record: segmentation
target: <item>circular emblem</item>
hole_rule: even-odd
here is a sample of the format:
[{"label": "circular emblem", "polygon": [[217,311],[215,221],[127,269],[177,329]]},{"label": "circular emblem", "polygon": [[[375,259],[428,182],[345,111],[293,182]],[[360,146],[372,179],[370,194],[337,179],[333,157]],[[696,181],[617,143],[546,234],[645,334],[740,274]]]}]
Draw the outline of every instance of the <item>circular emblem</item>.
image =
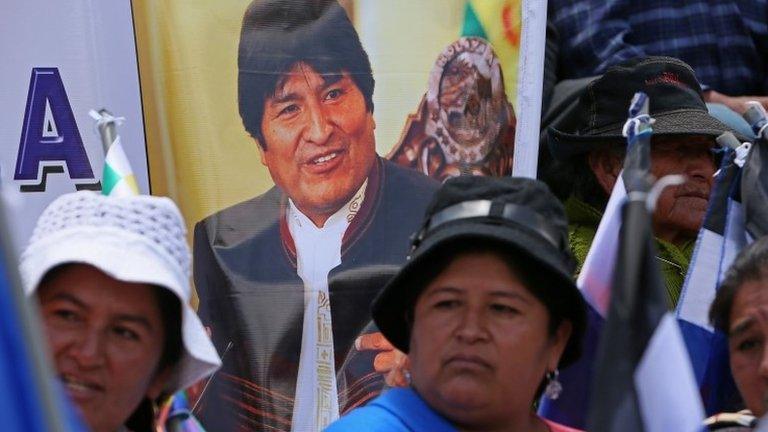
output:
[{"label": "circular emblem", "polygon": [[427,101],[429,115],[424,132],[436,138],[448,163],[462,163],[475,164],[483,160],[488,154],[499,133],[505,99],[502,75],[499,63],[490,46],[485,40],[478,38],[461,38],[444,49],[438,58],[430,74]]}]

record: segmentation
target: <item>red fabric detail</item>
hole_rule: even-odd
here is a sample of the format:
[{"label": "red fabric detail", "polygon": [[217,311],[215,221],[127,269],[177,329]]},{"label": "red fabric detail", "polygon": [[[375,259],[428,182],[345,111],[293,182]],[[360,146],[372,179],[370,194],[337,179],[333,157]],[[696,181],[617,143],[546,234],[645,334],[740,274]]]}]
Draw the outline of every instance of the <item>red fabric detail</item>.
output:
[{"label": "red fabric detail", "polygon": [[544,418],[542,418],[542,419],[548,427],[551,432],[584,432],[584,431],[568,427],[551,421]]}]

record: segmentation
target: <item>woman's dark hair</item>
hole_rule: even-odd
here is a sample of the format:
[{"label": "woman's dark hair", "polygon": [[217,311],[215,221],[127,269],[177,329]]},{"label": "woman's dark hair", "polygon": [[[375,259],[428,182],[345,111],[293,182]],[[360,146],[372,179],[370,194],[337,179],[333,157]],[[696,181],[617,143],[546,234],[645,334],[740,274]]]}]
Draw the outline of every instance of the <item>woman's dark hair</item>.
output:
[{"label": "woman's dark hair", "polygon": [[558,283],[550,276],[548,271],[535,271],[542,267],[527,255],[514,250],[504,243],[488,240],[468,239],[457,239],[441,246],[430,258],[433,265],[424,267],[424,271],[414,278],[413,286],[419,288],[410,291],[411,298],[406,303],[410,306],[406,311],[406,319],[411,327],[413,324],[415,303],[426,286],[448,267],[451,263],[460,257],[471,254],[482,254],[489,253],[497,255],[520,280],[527,289],[545,306],[549,314],[548,329],[548,335],[554,336],[561,323],[572,314],[568,312],[574,305],[568,304],[566,300],[567,296],[557,295],[563,291],[552,287],[552,283]]},{"label": "woman's dark hair", "polygon": [[726,273],[722,283],[710,308],[709,315],[710,321],[715,328],[727,334],[730,328],[731,312],[734,300],[739,291],[744,284],[751,281],[760,281],[768,278],[768,237],[762,237],[746,248],[742,250]]},{"label": "woman's dark hair", "polygon": [[156,298],[161,312],[161,316],[165,333],[165,341],[164,348],[158,366],[158,373],[177,364],[181,358],[182,352],[182,341],[181,337],[182,333],[181,324],[182,326],[181,307],[179,298],[171,291],[162,287],[155,287]]},{"label": "woman's dark hair", "polygon": [[[161,372],[167,368],[172,367],[180,360],[182,352],[181,325],[181,306],[178,297],[171,291],[163,287],[155,286],[154,292],[159,308],[165,336],[164,342],[164,348],[157,368],[157,372]],[[53,268],[45,274],[38,285],[41,286],[56,278],[61,271],[71,265],[77,263],[64,263]]]},{"label": "woman's dark hair", "polygon": [[[164,346],[155,373],[160,373],[168,368],[172,368],[180,361],[183,350],[181,304],[179,298],[172,292],[164,287],[154,286],[154,293],[158,306],[164,331]],[[145,397],[140,404],[127,420],[125,425],[134,432],[154,432],[154,417],[153,402]],[[56,278],[65,268],[79,263],[63,263],[46,272],[38,286],[41,286]],[[158,399],[163,399],[170,396],[162,393]]]},{"label": "woman's dark hair", "polygon": [[286,74],[299,62],[309,65],[328,82],[341,79],[343,73],[347,73],[364,96],[367,112],[373,112],[373,99],[374,81],[369,59],[345,10],[334,0],[254,0],[247,9],[242,22],[238,58],[238,95],[239,109],[245,129],[257,140],[262,148],[267,148],[261,128],[266,100],[273,95],[286,78]]},{"label": "woman's dark hair", "polygon": [[[425,266],[425,270],[414,279],[413,286],[418,288],[411,291],[411,297],[407,303],[409,307],[406,311],[406,320],[409,326],[409,334],[414,321],[414,310],[417,299],[429,283],[441,273],[457,258],[470,254],[490,253],[497,256],[506,264],[510,271],[518,277],[526,288],[545,306],[548,312],[548,335],[553,338],[562,322],[569,321],[574,327],[560,361],[561,365],[567,357],[578,358],[584,331],[582,327],[586,324],[572,317],[576,316],[570,312],[576,305],[568,303],[568,296],[559,295],[564,291],[556,288],[552,284],[562,283],[550,276],[550,271],[543,269],[541,265],[527,255],[510,248],[507,244],[490,240],[466,239],[456,239],[442,246],[430,259],[434,265]],[[546,387],[547,381],[545,376],[536,391],[534,401],[538,400]]]},{"label": "woman's dark hair", "polygon": [[[154,292],[161,313],[161,317],[164,330],[164,347],[155,373],[161,373],[167,369],[173,367],[180,361],[183,348],[181,322],[181,304],[179,298],[171,291],[163,287],[155,286]],[[126,422],[126,427],[135,432],[151,432],[155,430],[154,425],[155,415],[153,407],[153,402],[157,403],[171,395],[161,394],[155,402],[145,398],[131,415]]]}]

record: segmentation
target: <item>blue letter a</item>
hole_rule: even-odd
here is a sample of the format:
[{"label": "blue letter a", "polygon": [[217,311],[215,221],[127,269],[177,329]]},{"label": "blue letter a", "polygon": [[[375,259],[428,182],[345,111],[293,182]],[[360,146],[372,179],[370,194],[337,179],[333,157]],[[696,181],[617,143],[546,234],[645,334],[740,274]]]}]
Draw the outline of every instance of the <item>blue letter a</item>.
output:
[{"label": "blue letter a", "polygon": [[[39,166],[42,161],[66,161],[70,177],[74,179],[94,178],[92,170],[80,136],[70,104],[57,68],[33,68],[30,83],[14,179],[19,180],[37,180]],[[46,178],[42,178],[43,185]]]}]

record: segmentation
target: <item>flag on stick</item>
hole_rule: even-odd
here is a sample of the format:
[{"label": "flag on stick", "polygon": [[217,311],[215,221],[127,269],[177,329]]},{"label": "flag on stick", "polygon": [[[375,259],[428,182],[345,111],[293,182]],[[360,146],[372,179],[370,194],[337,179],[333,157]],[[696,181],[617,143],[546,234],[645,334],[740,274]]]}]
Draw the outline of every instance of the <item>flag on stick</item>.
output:
[{"label": "flag on stick", "polygon": [[490,42],[500,62],[504,76],[505,88],[509,100],[514,101],[516,97],[515,85],[517,81],[518,59],[522,33],[521,2],[509,0],[468,0],[465,5],[461,36],[472,36],[482,38]]},{"label": "flag on stick", "polygon": [[167,418],[164,422],[166,432],[205,432],[205,430],[198,420],[192,414],[192,410],[189,403],[189,398],[187,392],[183,390],[178,392],[174,395],[169,403],[168,409]]},{"label": "flag on stick", "polygon": [[768,181],[768,115],[760,102],[748,102],[749,107],[744,115],[745,120],[750,124],[758,139],[754,147],[746,159],[740,189],[744,207],[745,228],[750,239],[754,239],[768,234]]},{"label": "flag on stick", "polygon": [[[577,280],[577,285],[586,299],[588,311],[587,329],[583,343],[582,354],[579,360],[561,372],[561,381],[566,389],[576,389],[573,391],[566,391],[556,400],[542,399],[539,412],[546,418],[581,429],[586,428],[586,418],[588,411],[598,345],[608,311],[619,242],[619,232],[621,225],[621,210],[627,198],[627,192],[622,171],[619,175],[610,196],[604,213],[583,266]],[[644,112],[642,102],[635,111],[631,111],[623,132],[629,141],[638,138],[634,126],[643,118],[647,117],[647,108]]]},{"label": "flag on stick", "polygon": [[627,199],[623,206],[617,259],[613,277],[608,315],[598,349],[589,410],[588,430],[598,432],[626,431],[631,432],[691,431],[699,430],[704,415],[691,366],[677,322],[667,310],[664,286],[658,266],[651,225],[651,209],[660,187],[669,183],[668,179],[658,182],[662,186],[651,187],[650,166],[650,141],[652,119],[647,115],[648,101],[645,94],[637,92],[630,108],[631,120],[625,128],[629,144],[622,175],[627,189]]},{"label": "flag on stick", "polygon": [[98,111],[91,110],[89,114],[97,121],[97,128],[101,137],[105,153],[105,159],[102,183],[102,195],[123,196],[138,195],[139,191],[135,176],[121,143],[120,136],[116,134],[116,127],[125,119],[113,117],[109,111],[102,109]]},{"label": "flag on stick", "polygon": [[0,400],[0,418],[2,418],[2,431],[15,432],[49,432],[84,431],[85,429],[64,397],[63,389],[57,382],[50,363],[34,300],[26,299],[17,270],[17,263],[12,251],[5,212],[0,199],[0,386],[3,390]]},{"label": "flag on stick", "polygon": [[707,415],[713,415],[720,412],[734,410],[739,396],[730,373],[726,337],[711,326],[708,319],[709,308],[715,296],[725,270],[740,248],[732,242],[726,242],[726,231],[729,219],[732,223],[741,217],[733,212],[731,193],[738,184],[740,170],[750,143],[740,143],[729,131],[718,138],[723,156],[709,200],[708,210],[701,228],[676,310],[676,314],[690,357]]}]

